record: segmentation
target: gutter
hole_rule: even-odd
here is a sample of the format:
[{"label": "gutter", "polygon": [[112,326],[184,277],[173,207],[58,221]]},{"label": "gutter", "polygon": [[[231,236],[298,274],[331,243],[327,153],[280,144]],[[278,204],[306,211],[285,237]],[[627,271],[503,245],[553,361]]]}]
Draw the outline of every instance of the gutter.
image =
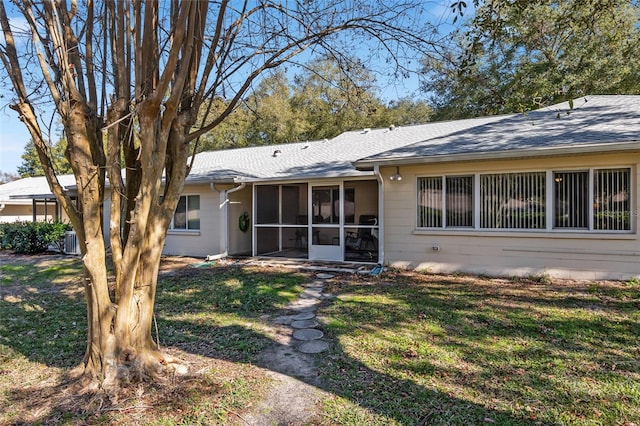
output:
[{"label": "gutter", "polygon": [[359,160],[352,163],[357,170],[362,171],[375,171],[375,166],[389,166],[427,164],[453,162],[525,158],[545,157],[558,155],[603,153],[640,151],[640,141],[630,141],[632,142],[610,143],[604,143],[585,145],[578,145],[563,147],[521,149],[519,150],[488,151],[473,153],[445,154],[384,158],[377,158]]},{"label": "gutter", "polygon": [[[212,261],[222,259],[228,257],[229,239],[229,225],[228,212],[229,200],[228,196],[232,193],[243,189],[246,187],[246,183],[243,182],[238,186],[228,190],[224,190],[221,194],[221,199],[220,208],[224,207],[223,224],[222,228],[224,229],[224,251],[220,253],[206,256],[206,261]],[[210,185],[211,189],[215,191],[215,183],[211,181]]]}]

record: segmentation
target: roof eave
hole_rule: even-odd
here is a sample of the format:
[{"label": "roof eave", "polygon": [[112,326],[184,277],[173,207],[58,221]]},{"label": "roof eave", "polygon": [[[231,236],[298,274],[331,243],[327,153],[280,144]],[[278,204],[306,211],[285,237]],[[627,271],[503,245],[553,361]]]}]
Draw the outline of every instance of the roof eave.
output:
[{"label": "roof eave", "polygon": [[302,175],[280,176],[257,178],[239,178],[236,182],[253,183],[285,182],[299,182],[323,180],[333,180],[365,177],[374,175],[374,173],[370,171],[364,171],[354,170],[353,172],[345,173],[317,174],[319,175]]},{"label": "roof eave", "polygon": [[487,151],[483,152],[439,155],[378,159],[374,158],[360,160],[353,162],[354,167],[360,171],[372,171],[375,165],[382,166],[394,166],[414,164],[420,164],[490,160],[544,157],[564,155],[582,155],[607,152],[627,152],[640,151],[640,140],[636,140],[617,143],[605,143],[559,147],[525,149],[504,151]]}]

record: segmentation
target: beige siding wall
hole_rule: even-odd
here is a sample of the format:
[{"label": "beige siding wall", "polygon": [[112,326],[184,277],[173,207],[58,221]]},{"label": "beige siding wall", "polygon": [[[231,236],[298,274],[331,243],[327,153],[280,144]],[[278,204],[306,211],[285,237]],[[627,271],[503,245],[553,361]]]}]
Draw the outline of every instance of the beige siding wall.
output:
[{"label": "beige siding wall", "polygon": [[[581,279],[627,279],[633,276],[640,277],[640,241],[638,237],[640,202],[638,191],[640,187],[640,153],[626,153],[607,155],[589,155],[560,158],[434,164],[400,167],[402,181],[390,181],[388,177],[396,172],[395,167],[383,168],[385,201],[385,262],[390,266],[431,270],[435,272],[448,272],[457,271],[491,275],[520,276],[547,274],[551,276]],[[417,178],[421,176],[534,171],[616,167],[631,166],[632,178],[631,208],[632,212],[632,232],[619,234],[610,233],[505,231],[469,230],[416,230],[417,200]]]},{"label": "beige siding wall", "polygon": [[[31,203],[27,204],[6,204],[4,208],[0,212],[0,222],[31,221],[33,220],[33,207]],[[45,205],[41,202],[37,204],[36,221],[42,221],[46,220],[50,221],[55,219],[55,211],[56,207],[54,202],[49,202],[45,212]],[[64,211],[60,208],[61,212],[60,220],[67,222],[69,222],[68,217]]]},{"label": "beige siding wall", "polygon": [[7,205],[0,211],[0,222],[7,223],[11,223],[17,221],[31,221],[33,218],[33,210],[32,205]]},{"label": "beige siding wall", "polygon": [[199,257],[204,257],[217,254],[224,250],[224,236],[222,224],[224,207],[221,204],[221,192],[213,189],[208,185],[189,185],[184,188],[182,195],[200,195],[200,231],[175,231],[169,230],[163,251],[163,254]]},{"label": "beige siding wall", "polygon": [[[252,249],[251,240],[252,231],[251,226],[253,224],[252,209],[252,187],[249,185],[243,189],[229,194],[229,198],[230,202],[229,207],[229,255],[246,254],[250,254]],[[242,232],[239,228],[239,217],[243,212],[247,212],[250,217],[250,226],[248,232]]]}]

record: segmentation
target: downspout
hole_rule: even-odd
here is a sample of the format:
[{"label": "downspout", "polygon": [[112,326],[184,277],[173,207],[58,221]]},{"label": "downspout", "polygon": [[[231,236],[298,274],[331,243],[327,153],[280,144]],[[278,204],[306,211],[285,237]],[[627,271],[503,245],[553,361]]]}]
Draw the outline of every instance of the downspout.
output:
[{"label": "downspout", "polygon": [[378,262],[381,266],[385,264],[385,250],[384,252],[385,243],[384,218],[385,214],[384,205],[384,179],[383,179],[379,169],[379,165],[375,163],[374,168],[374,173],[378,182],[378,251],[379,249],[378,258]]},{"label": "downspout", "polygon": [[[223,231],[224,235],[224,251],[220,253],[213,255],[206,255],[206,261],[210,261],[222,259],[228,256],[229,242],[229,217],[228,213],[229,205],[229,194],[244,189],[247,183],[241,183],[240,185],[234,188],[228,190],[224,190],[221,195],[221,199],[220,208],[224,207]],[[215,187],[215,183],[211,182],[210,186],[212,190],[217,191]]]}]

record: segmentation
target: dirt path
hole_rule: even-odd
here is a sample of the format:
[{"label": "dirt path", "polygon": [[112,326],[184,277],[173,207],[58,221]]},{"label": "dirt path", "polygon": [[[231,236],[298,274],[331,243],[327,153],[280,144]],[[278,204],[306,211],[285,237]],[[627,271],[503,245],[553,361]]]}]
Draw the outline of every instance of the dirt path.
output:
[{"label": "dirt path", "polygon": [[[255,406],[251,412],[243,416],[245,424],[255,426],[282,425],[300,425],[315,424],[319,422],[319,403],[330,394],[317,387],[318,381],[318,372],[314,364],[314,353],[322,352],[328,348],[329,344],[323,337],[314,318],[317,307],[328,296],[323,294],[324,284],[323,277],[328,278],[327,274],[317,274],[320,278],[307,285],[300,298],[286,307],[285,314],[270,320],[275,343],[258,356],[258,365],[265,369],[273,381],[263,400]],[[314,338],[308,338],[312,333]]]}]

